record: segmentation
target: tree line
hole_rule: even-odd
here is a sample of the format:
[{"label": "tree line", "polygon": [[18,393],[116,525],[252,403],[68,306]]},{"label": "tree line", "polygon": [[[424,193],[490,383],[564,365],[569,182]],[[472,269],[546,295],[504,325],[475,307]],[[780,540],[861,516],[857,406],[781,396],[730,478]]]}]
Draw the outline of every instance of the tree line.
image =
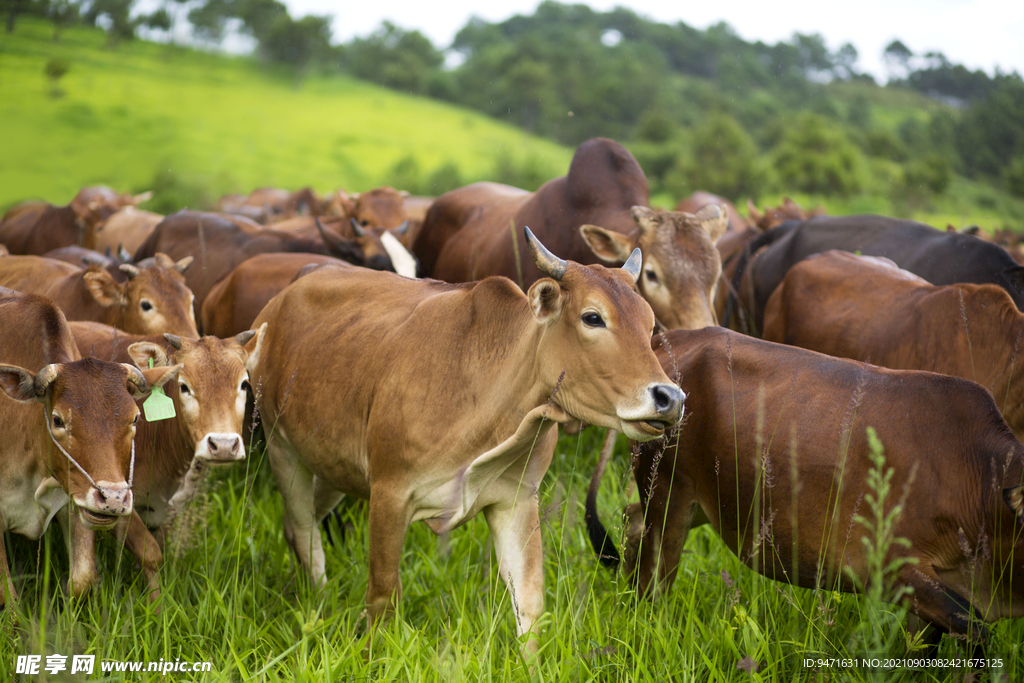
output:
[{"label": "tree line", "polygon": [[[0,0],[6,6],[9,31],[19,13],[47,16],[58,31],[76,21],[105,27],[112,41],[131,38],[140,27],[168,31],[186,21],[197,41],[217,44],[232,27],[254,38],[260,58],[301,70],[338,71],[400,91],[437,98],[474,109],[570,146],[599,134],[625,141],[643,165],[655,190],[705,189],[734,197],[754,196],[768,188],[845,196],[861,192],[896,192],[908,202],[921,202],[946,190],[954,173],[998,185],[1024,198],[1024,83],[1017,73],[989,75],[951,62],[941,53],[915,54],[897,39],[883,53],[891,78],[884,88],[856,68],[857,49],[848,43],[831,52],[820,35],[795,33],[790,40],[772,44],[744,41],[724,22],[700,31],[681,22],[671,25],[650,21],[623,7],[602,13],[586,6],[544,1],[533,13],[494,23],[472,18],[445,49],[435,45],[421,33],[384,22],[373,34],[332,45],[329,16],[292,18],[279,0],[166,0],[149,15],[133,13],[135,0]],[[894,127],[876,116],[886,90],[913,90],[937,101],[936,107],[907,115]]]}]

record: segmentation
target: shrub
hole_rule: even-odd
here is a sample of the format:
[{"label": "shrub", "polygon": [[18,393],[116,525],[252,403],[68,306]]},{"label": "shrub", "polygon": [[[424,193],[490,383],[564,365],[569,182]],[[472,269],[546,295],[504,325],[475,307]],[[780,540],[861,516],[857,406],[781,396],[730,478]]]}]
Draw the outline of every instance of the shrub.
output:
[{"label": "shrub", "polygon": [[864,158],[841,129],[835,128],[822,117],[811,113],[804,113],[787,129],[772,155],[774,165],[784,186],[782,190],[848,196],[858,191],[863,184],[861,178]]}]

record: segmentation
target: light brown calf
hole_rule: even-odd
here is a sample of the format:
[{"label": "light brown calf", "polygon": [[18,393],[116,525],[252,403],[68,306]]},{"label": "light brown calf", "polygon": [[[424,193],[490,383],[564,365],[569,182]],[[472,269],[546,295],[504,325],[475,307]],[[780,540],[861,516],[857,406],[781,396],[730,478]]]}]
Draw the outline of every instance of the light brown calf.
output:
[{"label": "light brown calf", "polygon": [[[249,331],[227,340],[207,336],[195,341],[168,334],[145,337],[127,335],[113,328],[95,323],[78,322],[69,324],[79,348],[84,355],[128,361],[146,369],[151,359],[155,368],[165,368],[171,381],[164,391],[174,404],[176,417],[149,423],[144,416],[139,422],[135,438],[136,455],[133,516],[116,524],[115,532],[139,561],[149,586],[151,600],[160,595],[156,574],[162,561],[161,541],[174,515],[190,502],[199,484],[212,466],[232,464],[245,458],[246,452],[242,427],[248,387],[248,370],[258,358],[263,332]],[[72,520],[64,525],[68,538],[74,539],[72,557],[72,587],[75,595],[85,594],[98,579],[93,549],[94,533]],[[149,530],[158,530],[159,544]],[[148,394],[140,398],[139,405],[149,398]]]},{"label": "light brown calf", "polygon": [[555,258],[527,232],[533,261],[549,276],[538,280],[525,294],[508,279],[496,277],[460,286],[366,270],[322,267],[295,281],[268,304],[254,324],[270,323],[253,379],[272,468],[285,503],[284,535],[316,585],[326,583],[322,542],[317,526],[345,494],[369,499],[369,575],[367,611],[370,634],[400,597],[399,563],[408,525],[423,519],[436,534],[451,530],[483,511],[494,541],[500,575],[513,593],[518,635],[528,634],[527,650],[537,650],[537,620],[543,611],[544,595],[537,490],[552,458],[557,432],[552,426],[575,419],[620,430],[638,439],[655,438],[680,419],[684,394],[668,381],[649,347],[655,319],[649,305],[634,291],[642,257],[637,250],[621,270],[581,265]]},{"label": "light brown calf", "polygon": [[163,254],[158,254],[154,265],[142,268],[124,264],[120,267],[128,276],[128,282],[118,283],[100,266],[90,266],[84,270],[64,262],[33,256],[6,257],[0,263],[0,285],[22,292],[44,295],[54,300],[68,319],[101,322],[131,333],[150,334],[169,332],[191,337],[198,337],[192,305],[193,295],[186,285],[182,274],[192,261],[191,256],[176,263]]}]

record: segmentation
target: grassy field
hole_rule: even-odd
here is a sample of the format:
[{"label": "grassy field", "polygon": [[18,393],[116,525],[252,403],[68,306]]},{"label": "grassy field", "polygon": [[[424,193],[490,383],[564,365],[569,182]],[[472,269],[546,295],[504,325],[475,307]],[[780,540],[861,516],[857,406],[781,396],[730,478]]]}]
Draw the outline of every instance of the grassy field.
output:
[{"label": "grassy field", "polygon": [[[282,506],[263,454],[258,451],[235,470],[218,472],[185,516],[165,551],[159,614],[147,600],[130,555],[119,553],[111,536],[103,538],[100,555],[101,585],[80,604],[66,600],[62,588],[68,565],[58,529],[52,529],[39,543],[8,537],[22,602],[0,614],[0,680],[11,680],[16,654],[94,654],[98,660],[211,662],[209,674],[171,673],[167,680],[238,681],[653,681],[961,681],[964,671],[883,671],[805,666],[805,657],[906,656],[909,640],[901,610],[863,596],[798,589],[766,579],[743,567],[707,527],[692,532],[675,587],[656,601],[637,600],[624,578],[600,567],[585,540],[583,497],[602,437],[601,430],[588,430],[579,436],[563,436],[540,493],[547,611],[542,620],[541,660],[531,673],[520,658],[508,593],[497,576],[485,523],[479,518],[443,537],[435,537],[425,525],[414,524],[407,538],[401,567],[404,595],[397,614],[366,653],[363,605],[367,579],[366,513],[362,504],[342,504],[348,534],[327,548],[328,587],[317,592],[294,560],[281,532]],[[636,495],[626,472],[627,448],[622,436],[598,501],[606,521],[621,535],[617,511]],[[993,624],[989,655],[1004,657],[1003,681],[1024,677],[1024,623],[1004,621]],[[164,680],[152,674],[98,673],[91,680],[127,681]],[[963,656],[959,644],[946,637],[940,657]]]},{"label": "grassy field", "polygon": [[[230,58],[141,41],[124,42],[115,50],[106,49],[102,31],[82,28],[67,31],[56,44],[50,40],[51,28],[43,22],[23,20],[13,35],[4,34],[0,53],[0,208],[31,196],[65,204],[83,184],[104,183],[138,192],[172,180],[205,191],[207,197],[264,186],[311,186],[326,192],[342,187],[359,192],[390,181],[390,171],[401,159],[412,156],[425,176],[447,163],[456,165],[467,182],[488,177],[503,154],[516,163],[534,165],[550,178],[565,173],[572,151],[474,113],[422,98],[409,97],[352,79],[311,75],[300,82],[248,58]],[[71,68],[58,84],[64,95],[54,98],[43,66],[52,58],[63,58]]]}]

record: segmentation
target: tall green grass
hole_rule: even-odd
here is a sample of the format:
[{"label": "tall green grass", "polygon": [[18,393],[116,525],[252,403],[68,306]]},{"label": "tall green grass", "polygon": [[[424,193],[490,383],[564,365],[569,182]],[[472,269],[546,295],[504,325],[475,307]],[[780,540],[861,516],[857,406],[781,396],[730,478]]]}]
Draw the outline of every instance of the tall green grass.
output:
[{"label": "tall green grass", "polygon": [[[95,654],[98,659],[154,661],[211,661],[211,674],[168,674],[170,680],[239,681],[578,681],[717,681],[874,680],[869,669],[805,667],[806,656],[845,657],[868,654],[865,627],[880,619],[890,656],[904,656],[908,639],[899,610],[870,597],[799,589],[761,577],[740,564],[707,526],[692,531],[674,587],[655,601],[638,600],[624,578],[600,568],[589,547],[583,523],[584,494],[603,434],[587,429],[580,436],[562,436],[540,494],[547,611],[542,620],[540,660],[532,673],[522,660],[508,594],[496,573],[486,525],[480,517],[443,537],[435,537],[424,524],[411,526],[400,565],[404,594],[396,614],[366,653],[364,599],[367,580],[366,512],[360,503],[342,504],[346,535],[332,522],[335,545],[327,547],[327,588],[316,591],[292,556],[281,531],[282,505],[263,453],[257,450],[243,466],[216,474],[184,519],[190,535],[169,541],[160,575],[163,596],[151,605],[129,553],[120,553],[109,534],[100,543],[101,582],[88,598],[76,604],[64,594],[68,560],[56,527],[37,543],[9,536],[10,559],[22,601],[0,613],[0,680],[11,680],[17,654]],[[598,501],[608,521],[625,503],[635,499],[625,441],[621,437]],[[1024,677],[1024,624],[1003,620],[992,625],[991,656],[1004,656],[1007,681]],[[881,680],[932,681],[963,680],[963,670],[884,673]],[[124,673],[102,678],[98,672],[86,680],[156,680],[155,675]],[[960,645],[946,638],[939,656],[960,655]]]}]

